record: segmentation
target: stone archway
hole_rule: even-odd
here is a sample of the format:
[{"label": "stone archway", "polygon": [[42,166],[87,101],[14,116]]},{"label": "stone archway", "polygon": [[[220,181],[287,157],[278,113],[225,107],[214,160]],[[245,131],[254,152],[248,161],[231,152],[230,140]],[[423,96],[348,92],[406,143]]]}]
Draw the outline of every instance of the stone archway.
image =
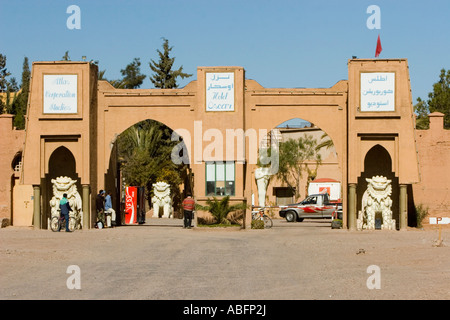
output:
[{"label": "stone archway", "polygon": [[[399,178],[401,222],[403,227],[406,216],[407,186],[419,181],[418,163],[410,160],[417,157],[415,143],[407,60],[353,59],[348,62],[349,77],[328,88],[265,88],[255,81],[245,78],[245,70],[241,67],[198,67],[196,79],[181,89],[116,89],[105,81],[97,81],[98,67],[88,62],[34,62],[33,67],[33,80],[30,86],[31,91],[24,148],[24,164],[20,183],[33,187],[33,211],[34,225],[41,227],[40,217],[44,206],[40,204],[41,194],[44,190],[50,155],[61,145],[70,150],[76,161],[76,170],[83,188],[83,204],[85,212],[95,211],[94,200],[97,190],[105,188],[105,176],[109,167],[111,148],[117,134],[141,120],[152,119],[159,121],[176,130],[181,129],[193,136],[191,143],[186,142],[195,178],[195,191],[198,201],[206,201],[208,196],[205,191],[207,182],[204,152],[209,150],[210,144],[202,144],[207,132],[211,129],[225,137],[228,131],[269,130],[287,119],[297,117],[310,121],[325,131],[334,142],[339,165],[343,173],[342,182],[343,186],[342,197],[344,211],[343,226],[353,228],[357,210],[356,188],[361,172],[365,172],[363,160],[368,150],[378,143],[388,151],[392,161],[390,170]],[[395,94],[391,101],[395,106],[394,110],[382,111],[361,107],[361,73],[375,73],[383,80],[385,72],[395,77]],[[238,147],[244,155],[213,161],[230,160],[235,162],[235,191],[232,201],[250,201],[252,194],[252,175],[256,165],[251,162],[248,139],[241,139],[244,143],[233,145],[236,156]],[[59,94],[60,90],[42,79],[49,74],[69,79],[76,78],[76,82],[69,82],[71,113],[60,113],[45,107],[49,104],[45,97]],[[219,96],[218,90],[234,90],[232,105],[232,110],[209,109],[207,90],[212,89]],[[208,83],[210,74],[220,75],[224,73],[234,75],[226,85]],[[245,227],[249,226],[250,217],[246,218]],[[368,171],[373,166],[368,164]]]},{"label": "stone archway", "polygon": [[46,229],[48,226],[48,221],[50,218],[50,205],[49,203],[53,195],[52,184],[51,180],[61,176],[67,176],[76,181],[77,190],[81,190],[81,186],[80,179],[76,170],[76,161],[72,152],[64,146],[60,146],[55,149],[50,156],[48,162],[48,172],[42,180],[41,186],[43,186],[42,199],[42,207],[43,209],[41,219],[42,228]]},{"label": "stone archway", "polygon": [[388,151],[384,147],[379,144],[377,144],[368,151],[364,159],[364,170],[358,178],[358,182],[356,190],[357,196],[357,210],[363,213],[362,202],[363,195],[367,188],[368,184],[366,180],[367,178],[371,178],[375,176],[383,176],[390,180],[391,180],[392,191],[391,198],[393,202],[392,205],[392,217],[396,222],[396,228],[399,229],[399,179],[396,177],[392,167],[392,159]]},{"label": "stone archway", "polygon": [[[113,208],[116,212],[116,225],[124,225],[124,221],[126,186],[138,186],[139,199],[138,212],[138,223],[148,223],[144,215],[154,207],[152,202],[155,182],[163,181],[172,186],[170,194],[173,212],[170,214],[175,218],[182,218],[181,203],[186,194],[193,194],[192,182],[193,178],[189,160],[188,149],[185,144],[184,138],[180,133],[175,131],[164,123],[153,119],[145,119],[134,124],[115,135],[114,141],[111,140],[109,161],[104,178],[106,191],[111,192]],[[140,180],[137,184],[126,180],[127,174],[123,171],[127,166],[128,161],[133,162],[136,158],[126,154],[131,151],[125,146],[129,144],[140,153],[148,153],[149,158],[145,158],[150,162],[145,162],[149,169],[147,173],[157,166],[163,167],[159,173],[149,174],[145,181]],[[180,172],[180,185],[172,184],[176,176]],[[165,159],[165,165],[161,164],[158,159]],[[162,156],[157,150],[165,150]],[[153,180],[159,176],[161,180]],[[170,166],[172,162],[176,167]],[[141,157],[139,161],[145,161]],[[177,168],[184,171],[177,171]]]},{"label": "stone archway", "polygon": [[[304,142],[312,141],[315,145],[310,158],[301,160],[304,168],[299,176],[297,172],[295,175],[288,174],[284,177],[290,176],[289,184],[276,176],[270,176],[270,181],[267,188],[265,205],[274,207],[294,203],[307,196],[309,183],[317,178],[330,178],[341,183],[340,199],[342,196],[344,173],[335,148],[334,142],[325,130],[306,120],[299,118],[293,118],[278,125],[269,132],[266,137],[260,137],[260,152],[269,146],[272,148],[279,147],[281,143],[285,142],[291,139],[296,141],[300,139]],[[255,205],[261,206],[259,199],[259,189],[255,184],[253,188],[255,197],[259,201],[254,201]],[[298,193],[301,197],[296,199],[294,190],[298,187],[293,188],[297,183],[299,188]],[[267,158],[271,161],[275,160],[273,154],[269,154]],[[329,142],[321,147],[320,146],[323,142]],[[282,164],[282,159],[279,159],[279,163]],[[255,179],[259,182],[256,178],[256,170],[255,173]]]}]

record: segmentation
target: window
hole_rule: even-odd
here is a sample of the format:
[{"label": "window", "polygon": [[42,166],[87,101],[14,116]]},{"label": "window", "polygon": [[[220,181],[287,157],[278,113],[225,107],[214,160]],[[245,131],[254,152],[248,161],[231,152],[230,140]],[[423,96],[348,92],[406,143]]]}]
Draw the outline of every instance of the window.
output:
[{"label": "window", "polygon": [[276,198],[276,204],[277,206],[284,205],[288,205],[294,203],[294,196],[293,192],[291,188],[281,187],[274,187],[274,190]]},{"label": "window", "polygon": [[235,194],[235,162],[206,162],[206,196],[223,196],[227,195],[234,196]]},{"label": "window", "polygon": [[303,202],[302,200],[302,204],[317,204],[317,197],[315,196],[308,196]]}]

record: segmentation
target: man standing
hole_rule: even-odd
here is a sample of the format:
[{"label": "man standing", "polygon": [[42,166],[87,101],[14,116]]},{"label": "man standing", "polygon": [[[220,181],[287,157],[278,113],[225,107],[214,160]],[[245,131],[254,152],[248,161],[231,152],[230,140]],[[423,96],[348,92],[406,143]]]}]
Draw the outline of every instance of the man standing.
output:
[{"label": "man standing", "polygon": [[188,194],[187,198],[184,199],[182,204],[184,213],[184,227],[182,228],[186,228],[190,229],[193,216],[193,211],[195,207],[195,200],[190,196],[192,195]]},{"label": "man standing", "polygon": [[[65,231],[67,232],[71,232],[69,228],[69,212],[72,211],[67,198],[67,194],[65,193],[64,193],[62,198],[60,201],[60,205],[61,215],[64,216],[65,220]],[[58,230],[59,232],[61,228],[61,224]]]},{"label": "man standing", "polygon": [[100,222],[102,223],[102,226],[105,226],[104,215],[105,208],[104,207],[104,202],[105,192],[104,190],[100,190],[99,194],[97,194],[96,199],[96,203],[97,219],[97,223]]}]

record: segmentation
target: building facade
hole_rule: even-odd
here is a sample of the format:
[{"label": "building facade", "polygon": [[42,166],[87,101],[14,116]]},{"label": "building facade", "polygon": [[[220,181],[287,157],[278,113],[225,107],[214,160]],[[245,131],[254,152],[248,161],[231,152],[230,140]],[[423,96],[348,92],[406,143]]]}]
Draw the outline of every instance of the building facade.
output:
[{"label": "building facade", "polygon": [[[49,201],[52,196],[51,180],[62,175],[75,179],[83,201],[84,227],[92,227],[95,221],[95,196],[99,189],[117,189],[117,163],[114,152],[116,139],[124,130],[143,120],[152,119],[165,124],[183,138],[187,156],[179,161],[188,161],[194,177],[193,193],[197,202],[203,203],[213,194],[219,196],[229,194],[232,202],[245,202],[250,205],[257,195],[255,177],[259,148],[267,133],[289,119],[299,118],[313,123],[327,134],[334,144],[333,165],[338,171],[333,178],[342,183],[343,223],[345,228],[354,229],[363,194],[367,188],[366,178],[378,175],[387,176],[392,182],[393,217],[397,222],[397,229],[406,229],[408,216],[408,196],[412,197],[412,186],[420,181],[415,125],[407,59],[353,59],[348,61],[348,80],[341,80],[329,88],[265,88],[256,81],[245,78],[245,70],[241,67],[197,67],[197,79],[180,89],[116,89],[107,82],[97,80],[98,67],[87,62],[33,62],[26,126],[23,142],[21,170],[16,202],[32,199],[32,213],[27,206],[28,221],[37,228],[47,228],[49,216]],[[244,218],[245,228],[251,226],[250,206]],[[277,159],[271,158],[268,163],[275,165]],[[120,210],[117,196],[115,209]],[[24,214],[20,209],[14,216]]]}]

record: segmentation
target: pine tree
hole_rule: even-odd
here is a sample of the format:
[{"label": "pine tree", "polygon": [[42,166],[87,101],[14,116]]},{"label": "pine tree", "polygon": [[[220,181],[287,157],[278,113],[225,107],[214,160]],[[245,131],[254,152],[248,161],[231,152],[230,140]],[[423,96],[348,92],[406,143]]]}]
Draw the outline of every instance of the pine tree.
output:
[{"label": "pine tree", "polygon": [[178,70],[172,70],[175,58],[170,58],[169,54],[173,47],[169,47],[169,43],[167,39],[164,39],[163,48],[164,53],[157,49],[160,58],[157,64],[153,59],[149,64],[151,70],[156,73],[150,77],[151,82],[154,84],[155,88],[168,89],[173,88],[177,88],[178,86],[176,82],[177,78],[181,77],[182,79],[187,78],[192,76],[192,74],[183,73],[183,69],[182,65]]},{"label": "pine tree", "polygon": [[14,120],[14,126],[18,129],[25,129],[25,117],[27,110],[28,97],[30,82],[31,74],[28,59],[27,57],[24,57],[22,74],[21,91],[18,96],[16,101],[13,104],[13,114],[15,115]]},{"label": "pine tree", "polygon": [[[0,54],[0,92],[5,92],[8,86],[8,82],[6,78],[11,74],[7,71],[6,64],[6,56]],[[0,99],[0,113],[2,113],[8,110],[6,110],[6,106],[3,102],[1,98]]]},{"label": "pine tree", "polygon": [[119,88],[132,89],[139,88],[142,84],[146,76],[140,73],[140,64],[141,66],[140,58],[134,58],[134,59],[131,63],[126,66],[126,68],[121,70],[122,75],[123,79],[118,82],[120,83],[116,86],[113,84],[115,87]]},{"label": "pine tree", "polygon": [[7,80],[6,98],[6,102],[5,109],[6,113],[10,114],[14,114],[13,110],[14,106],[17,102],[17,92],[19,89],[18,85],[15,78],[13,76],[8,82]]},{"label": "pine tree", "polygon": [[11,74],[7,71],[6,64],[6,56],[0,54],[0,92],[4,92],[6,91],[8,82],[6,78]]}]

